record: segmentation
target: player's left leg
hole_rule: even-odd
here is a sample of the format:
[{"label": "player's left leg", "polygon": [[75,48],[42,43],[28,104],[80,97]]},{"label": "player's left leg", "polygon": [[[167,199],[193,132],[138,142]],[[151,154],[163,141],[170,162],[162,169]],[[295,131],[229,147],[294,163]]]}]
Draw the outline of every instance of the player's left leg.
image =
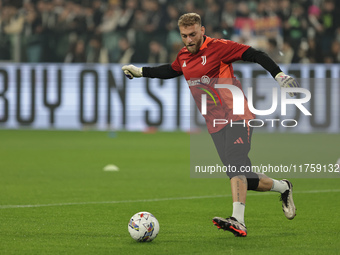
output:
[{"label": "player's left leg", "polygon": [[292,220],[296,215],[296,208],[293,199],[293,190],[292,192],[293,187],[292,183],[288,180],[285,179],[281,180],[276,180],[269,177],[264,174],[258,173],[259,179],[259,184],[256,190],[257,191],[273,191],[281,193],[280,200],[281,198],[282,203],[282,207],[286,218]]}]

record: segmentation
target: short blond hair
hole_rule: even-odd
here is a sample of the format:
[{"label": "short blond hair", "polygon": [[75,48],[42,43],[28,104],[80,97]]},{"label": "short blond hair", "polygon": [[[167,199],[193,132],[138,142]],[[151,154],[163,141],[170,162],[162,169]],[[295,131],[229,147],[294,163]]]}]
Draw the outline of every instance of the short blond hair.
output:
[{"label": "short blond hair", "polygon": [[188,14],[184,14],[179,18],[178,23],[179,28],[181,26],[185,27],[190,26],[197,24],[200,26],[201,26],[201,18],[199,14],[195,13],[186,13]]}]

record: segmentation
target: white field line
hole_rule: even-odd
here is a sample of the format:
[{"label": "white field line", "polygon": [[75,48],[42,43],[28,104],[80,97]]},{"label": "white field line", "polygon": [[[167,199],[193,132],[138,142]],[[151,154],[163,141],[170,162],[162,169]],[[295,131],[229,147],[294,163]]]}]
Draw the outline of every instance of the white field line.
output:
[{"label": "white field line", "polygon": [[[110,201],[87,202],[60,203],[50,204],[21,205],[0,205],[0,209],[17,208],[23,208],[44,207],[63,206],[74,205],[78,205],[101,204],[114,204],[127,203],[150,202],[171,201],[182,200],[205,199],[210,198],[214,198],[231,197],[231,193],[226,195],[221,195],[199,196],[184,197],[162,198],[148,199],[136,200],[132,200]],[[329,189],[325,190],[318,190],[298,191],[294,191],[294,194],[301,194],[324,193],[331,193],[340,192],[340,189]],[[248,193],[247,196],[252,196],[273,195],[278,195],[278,192],[261,192],[259,193]]]}]

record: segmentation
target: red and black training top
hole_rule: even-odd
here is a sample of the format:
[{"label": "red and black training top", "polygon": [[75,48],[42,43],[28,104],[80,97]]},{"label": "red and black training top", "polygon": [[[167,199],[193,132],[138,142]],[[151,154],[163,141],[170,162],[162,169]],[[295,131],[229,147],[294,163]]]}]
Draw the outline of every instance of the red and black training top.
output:
[{"label": "red and black training top", "polygon": [[[269,56],[246,45],[223,39],[216,39],[204,36],[204,42],[196,54],[190,53],[185,47],[179,52],[175,61],[170,65],[164,65],[157,67],[143,67],[143,77],[168,79],[183,75],[187,81],[191,92],[198,108],[201,112],[201,102],[202,94],[207,94],[207,114],[203,115],[205,119],[209,133],[213,133],[217,132],[232,121],[247,120],[252,119],[256,116],[249,111],[247,100],[243,92],[241,84],[234,75],[232,63],[236,61],[241,60],[259,63],[261,65],[275,77],[281,70]],[[214,84],[227,84],[237,86],[242,92],[244,100],[244,115],[233,115],[233,97],[230,90],[224,88],[216,89]],[[226,120],[227,124],[223,125],[216,125],[214,128],[213,119],[221,119]]]}]

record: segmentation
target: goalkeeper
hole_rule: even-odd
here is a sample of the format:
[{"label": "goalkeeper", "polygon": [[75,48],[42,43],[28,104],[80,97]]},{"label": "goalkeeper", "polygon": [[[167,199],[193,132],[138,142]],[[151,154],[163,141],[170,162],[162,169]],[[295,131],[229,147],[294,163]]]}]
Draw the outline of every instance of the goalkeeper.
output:
[{"label": "goalkeeper", "polygon": [[[241,85],[234,75],[232,63],[239,60],[258,63],[271,74],[281,87],[290,88],[295,88],[299,86],[293,78],[283,73],[277,64],[266,54],[251,47],[228,40],[211,38],[204,35],[205,29],[201,24],[201,17],[195,13],[188,13],[181,16],[178,21],[179,30],[184,46],[178,54],[176,60],[171,64],[167,64],[154,67],[137,67],[132,64],[121,67],[128,78],[141,77],[168,79],[183,75],[189,84],[189,88],[200,110],[203,89],[216,92],[214,100],[207,100],[207,114],[204,114],[208,130],[211,135],[220,158],[225,166],[232,166],[236,171],[227,173],[230,179],[233,204],[232,216],[227,218],[217,217],[213,218],[213,223],[219,228],[230,231],[236,236],[244,237],[248,235],[244,219],[245,206],[247,190],[264,191],[275,191],[281,193],[282,206],[285,216],[289,219],[294,219],[296,209],[293,201],[291,181],[285,180],[277,180],[270,178],[263,174],[251,172],[251,162],[248,156],[251,146],[252,127],[246,124],[242,124],[255,117],[248,108],[248,104],[244,103],[244,114],[240,115],[233,114],[233,104],[231,91],[224,89],[214,90],[214,81],[223,79],[223,85],[228,81],[242,90]],[[220,119],[227,120],[225,125],[213,125],[213,119]],[[289,94],[294,97],[294,89],[291,89]],[[230,122],[236,123],[241,122],[236,125],[229,125]],[[215,105],[219,99],[221,104]],[[243,172],[244,168],[250,171]],[[246,99],[243,92],[244,101]]]}]

